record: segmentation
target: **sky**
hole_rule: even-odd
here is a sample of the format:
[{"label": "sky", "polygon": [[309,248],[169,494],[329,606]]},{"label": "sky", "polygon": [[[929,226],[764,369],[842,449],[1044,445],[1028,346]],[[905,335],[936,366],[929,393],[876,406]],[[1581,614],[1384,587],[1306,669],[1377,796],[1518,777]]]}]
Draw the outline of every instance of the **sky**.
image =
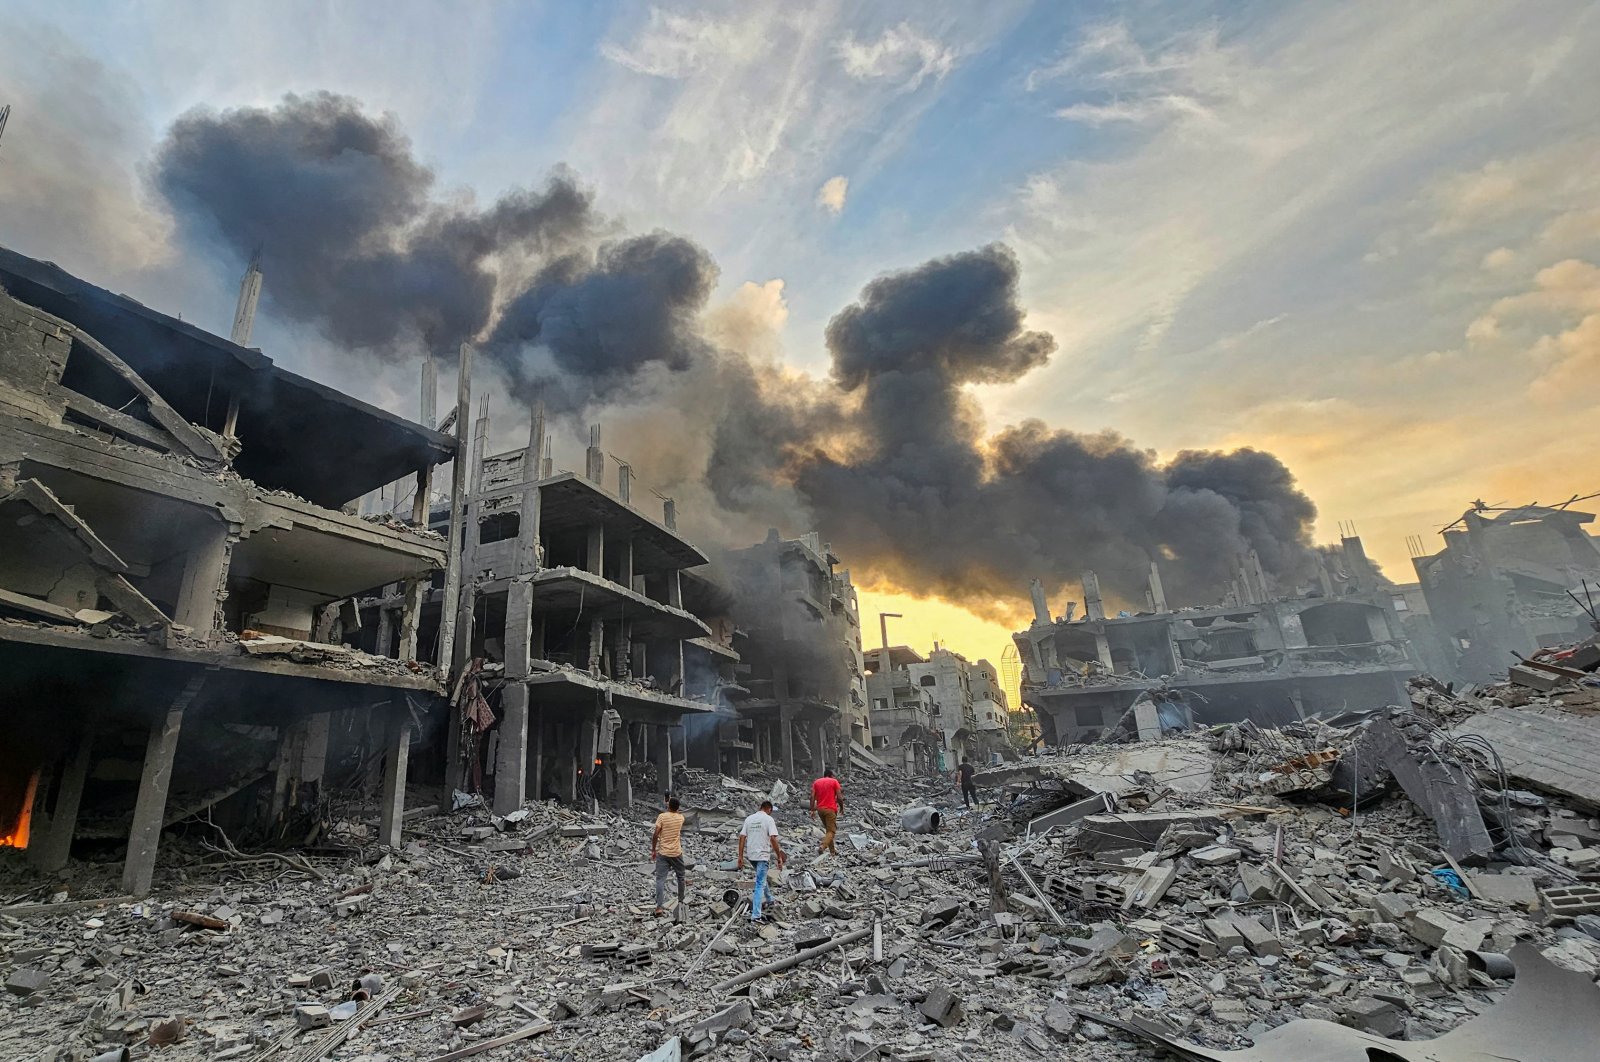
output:
[{"label": "sky", "polygon": [[[449,196],[484,202],[568,166],[621,225],[683,233],[708,249],[721,269],[713,312],[756,316],[776,356],[799,373],[826,374],[825,324],[877,274],[1001,240],[1019,255],[1028,327],[1052,332],[1060,347],[1046,368],[976,391],[991,428],[1033,417],[1076,431],[1114,430],[1167,457],[1187,447],[1259,446],[1282,457],[1319,508],[1318,541],[1351,522],[1392,578],[1409,579],[1406,535],[1435,536],[1470,503],[1554,502],[1600,489],[1594,390],[1600,342],[1600,5],[1554,0],[1539,4],[996,3],[574,4],[74,3],[12,0],[0,46],[0,103],[14,106],[0,145],[0,242],[226,334],[240,269],[187,243],[150,181],[151,156],[174,119],[195,107],[271,106],[286,94],[331,90],[395,118]],[[283,365],[414,416],[414,372],[345,352],[272,312],[271,278],[254,340]],[[933,640],[997,662],[1008,632],[949,603],[908,597],[857,569],[867,644],[876,644],[877,612],[898,612],[890,638],[927,649]]]}]

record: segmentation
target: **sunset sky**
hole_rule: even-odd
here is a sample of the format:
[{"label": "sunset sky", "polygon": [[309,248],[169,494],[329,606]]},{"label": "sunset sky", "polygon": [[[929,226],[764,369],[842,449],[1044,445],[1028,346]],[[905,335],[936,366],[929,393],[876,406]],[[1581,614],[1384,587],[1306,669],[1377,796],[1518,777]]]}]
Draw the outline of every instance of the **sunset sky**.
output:
[{"label": "sunset sky", "polygon": [[[636,232],[664,228],[702,243],[722,269],[712,311],[743,306],[784,364],[815,377],[828,372],[823,327],[876,274],[1001,240],[1019,255],[1028,327],[1053,333],[1060,349],[1045,368],[977,392],[990,427],[1033,417],[1076,431],[1114,430],[1165,457],[1185,448],[1253,446],[1277,453],[1317,504],[1319,542],[1350,521],[1392,578],[1409,581],[1405,536],[1430,540],[1469,503],[1553,502],[1600,489],[1595,384],[1600,363],[1600,7],[1592,3],[1488,4],[822,3],[810,4],[78,3],[14,0],[0,42],[0,104],[15,108],[0,144],[0,242],[224,334],[231,319],[239,263],[188,248],[148,179],[150,156],[174,118],[192,108],[275,104],[285,93],[333,90],[395,117],[450,195],[485,200],[570,166],[606,213]],[[270,278],[255,341],[282,364],[414,417],[414,370],[347,354],[273,314]],[[901,612],[890,638],[926,650],[935,636],[968,655],[998,661],[1008,630],[947,603],[871,591],[862,596],[864,641],[876,645],[878,611]],[[1016,572],[1018,613],[1026,613],[1027,571]]]}]

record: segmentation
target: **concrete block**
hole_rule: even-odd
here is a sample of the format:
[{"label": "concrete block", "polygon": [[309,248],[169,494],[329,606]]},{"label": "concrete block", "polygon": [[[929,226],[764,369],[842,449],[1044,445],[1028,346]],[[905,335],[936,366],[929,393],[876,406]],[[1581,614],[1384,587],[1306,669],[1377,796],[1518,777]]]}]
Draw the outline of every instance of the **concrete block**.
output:
[{"label": "concrete block", "polygon": [[1223,919],[1205,919],[1202,924],[1204,929],[1216,942],[1219,949],[1225,952],[1234,947],[1244,946],[1245,939],[1242,933],[1230,922]]},{"label": "concrete block", "polygon": [[1260,901],[1274,899],[1279,880],[1268,873],[1250,864],[1243,864],[1239,867],[1240,883],[1249,899]]},{"label": "concrete block", "polygon": [[1221,816],[1213,812],[1184,811],[1155,813],[1151,812],[1088,816],[1083,819],[1078,842],[1085,851],[1096,853],[1122,848],[1151,848],[1169,827],[1193,827],[1214,830],[1222,825]]},{"label": "concrete block", "polygon": [[1170,866],[1150,867],[1140,879],[1125,902],[1129,904],[1148,909],[1158,903],[1176,880],[1177,876],[1177,868]]},{"label": "concrete block", "polygon": [[959,1023],[964,1017],[960,998],[943,986],[936,986],[931,990],[926,998],[919,1006],[919,1011],[926,1019],[939,1025],[944,1028],[949,1028]]},{"label": "concrete block", "polygon": [[1600,888],[1586,885],[1546,888],[1542,892],[1545,908],[1550,914],[1569,916],[1600,911]]},{"label": "concrete block", "polygon": [[1404,920],[1403,925],[1407,932],[1416,939],[1431,947],[1437,947],[1444,943],[1446,937],[1451,931],[1459,928],[1464,923],[1441,910],[1425,909],[1413,913]]},{"label": "concrete block", "polygon": [[1416,900],[1409,896],[1393,893],[1378,893],[1371,901],[1372,907],[1383,921],[1400,923],[1416,909]]},{"label": "concrete block", "polygon": [[1256,919],[1246,916],[1235,914],[1228,919],[1244,939],[1245,945],[1256,956],[1281,956],[1285,953],[1282,945],[1276,936]]},{"label": "concrete block", "polygon": [[1539,901],[1538,892],[1533,878],[1526,875],[1503,873],[1478,873],[1468,875],[1473,887],[1486,901],[1500,903],[1526,909],[1537,905]]},{"label": "concrete block", "polygon": [[1379,1036],[1394,1038],[1403,1031],[1404,1023],[1399,1009],[1394,1004],[1371,997],[1363,997],[1353,1001],[1345,1007],[1343,1024]]},{"label": "concrete block", "polygon": [[300,1029],[308,1031],[330,1026],[332,1022],[332,1017],[327,1007],[314,1004],[301,1004],[295,1008],[294,1017]]},{"label": "concrete block", "polygon": [[1197,849],[1191,852],[1191,857],[1199,864],[1203,866],[1216,866],[1236,862],[1242,857],[1239,849],[1220,845],[1212,845],[1207,847]]},{"label": "concrete block", "polygon": [[5,983],[6,990],[14,995],[25,997],[32,995],[42,989],[49,979],[49,975],[45,971],[35,968],[22,968],[14,971],[9,975]]},{"label": "concrete block", "polygon": [[1441,942],[1441,946],[1448,946],[1464,953],[1478,951],[1483,947],[1484,940],[1493,929],[1494,919],[1477,919],[1462,922],[1448,931]]}]

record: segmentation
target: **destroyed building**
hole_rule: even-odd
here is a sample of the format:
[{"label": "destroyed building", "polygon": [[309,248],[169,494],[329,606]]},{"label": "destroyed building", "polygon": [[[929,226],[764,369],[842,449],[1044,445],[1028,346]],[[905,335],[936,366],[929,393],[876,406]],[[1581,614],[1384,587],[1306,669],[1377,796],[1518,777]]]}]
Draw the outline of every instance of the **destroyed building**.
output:
[{"label": "destroyed building", "polygon": [[857,595],[847,570],[836,569],[839,561],[816,532],[786,541],[774,530],[758,545],[728,553],[727,569],[734,600],[733,618],[741,632],[739,684],[750,692],[738,701],[737,711],[750,724],[745,730],[754,760],[779,764],[787,778],[795,776],[797,756],[815,772],[843,766],[850,744],[870,747],[872,722],[866,707]]},{"label": "destroyed building", "polygon": [[1563,644],[1590,636],[1596,629],[1591,613],[1600,602],[1600,545],[1586,529],[1596,516],[1570,508],[1530,505],[1495,511],[1479,504],[1443,530],[1444,549],[1412,558],[1434,627],[1444,647],[1448,677],[1479,683],[1504,674],[1520,655],[1539,647]]},{"label": "destroyed building", "polygon": [[[736,655],[711,637],[711,627],[684,607],[683,571],[706,564],[707,557],[677,531],[674,501],[667,499],[657,520],[632,503],[632,470],[619,463],[615,492],[605,486],[607,461],[598,426],[592,427],[582,475],[553,466],[542,413],[536,411],[525,448],[485,456],[489,417],[481,415],[474,430],[473,473],[463,516],[463,588],[458,605],[457,682],[449,719],[446,777],[452,791],[491,791],[495,811],[508,815],[530,799],[556,798],[570,804],[602,800],[626,807],[633,800],[633,764],[653,762],[659,792],[670,790],[673,766],[685,755],[684,718],[713,712],[719,676],[712,662]],[[439,527],[449,524],[449,510],[434,515]]]},{"label": "destroyed building", "polygon": [[1276,595],[1254,557],[1242,557],[1234,587],[1222,605],[1169,609],[1156,564],[1151,564],[1145,610],[1108,615],[1094,572],[1083,573],[1084,615],[1075,619],[1076,601],[1064,617],[1053,618],[1040,582],[1032,584],[1034,623],[1013,637],[1023,665],[1022,699],[1037,711],[1044,741],[1049,745],[1094,741],[1120,730],[1146,737],[1196,722],[1211,724],[1249,719],[1276,725],[1319,713],[1396,700],[1406,677],[1419,671],[1417,658],[1394,609],[1393,585],[1368,560],[1358,537],[1348,536],[1339,549],[1322,555],[1317,584],[1287,596]]},{"label": "destroyed building", "polygon": [[7,737],[0,745],[0,825],[41,869],[64,867],[74,844],[125,844],[124,891],[148,892],[162,828],[204,811],[211,823],[282,828],[300,805],[313,803],[336,762],[329,741],[360,740],[385,773],[381,833],[397,844],[410,734],[441,691],[434,668],[416,662],[420,591],[407,596],[392,643],[379,645],[362,628],[357,599],[385,583],[422,588],[446,565],[446,542],[425,528],[425,508],[410,522],[361,520],[343,507],[382,484],[410,477],[426,489],[433,467],[454,454],[454,440],[282,369],[264,355],[74,277],[55,266],[0,249],[0,668],[7,676]]},{"label": "destroyed building", "polygon": [[926,657],[904,645],[873,650],[866,659],[865,689],[871,708],[874,750],[876,754],[912,773],[922,773],[938,769],[942,761],[943,741],[934,691],[912,675],[911,667],[926,664]]}]

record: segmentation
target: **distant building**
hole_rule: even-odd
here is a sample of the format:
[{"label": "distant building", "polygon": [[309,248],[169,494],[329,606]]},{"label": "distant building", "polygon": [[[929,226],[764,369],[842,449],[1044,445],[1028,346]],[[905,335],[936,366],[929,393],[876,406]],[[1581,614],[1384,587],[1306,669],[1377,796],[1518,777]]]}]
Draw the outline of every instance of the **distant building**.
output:
[{"label": "distant building", "polygon": [[1565,508],[1531,505],[1497,512],[1482,508],[1471,509],[1443,532],[1445,548],[1436,553],[1412,558],[1426,607],[1442,642],[1453,677],[1478,683],[1503,675],[1518,653],[1527,654],[1542,646],[1562,644],[1593,635],[1595,627],[1585,608],[1588,594],[1600,609],[1600,544],[1583,528],[1595,520],[1594,514]]},{"label": "distant building", "polygon": [[1249,719],[1276,724],[1355,706],[1389,703],[1404,699],[1404,679],[1419,667],[1394,604],[1394,585],[1379,574],[1354,536],[1322,556],[1317,585],[1288,597],[1274,595],[1254,556],[1242,558],[1235,585],[1224,604],[1172,611],[1167,607],[1158,572],[1153,564],[1146,611],[1107,616],[1094,572],[1083,575],[1085,616],[1052,618],[1040,583],[1034,582],[1035,623],[1013,636],[1023,667],[1022,698],[1036,712],[1044,741],[1050,745],[1094,741],[1120,730],[1148,733],[1161,716],[1212,723]]}]

